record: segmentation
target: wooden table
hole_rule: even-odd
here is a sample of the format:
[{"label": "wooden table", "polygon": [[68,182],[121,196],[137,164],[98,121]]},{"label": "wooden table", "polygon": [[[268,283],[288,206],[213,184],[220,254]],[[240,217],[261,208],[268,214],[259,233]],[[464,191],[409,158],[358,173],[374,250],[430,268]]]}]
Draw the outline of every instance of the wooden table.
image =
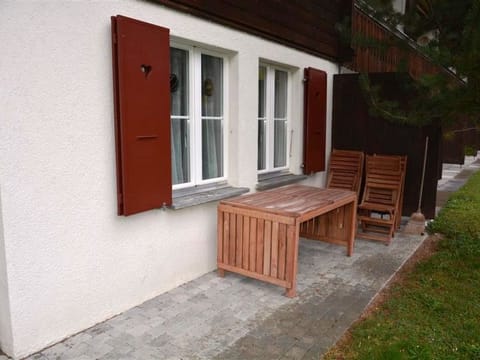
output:
[{"label": "wooden table", "polygon": [[357,198],[355,192],[338,189],[328,189],[299,185],[290,185],[271,190],[245,195],[222,201],[218,204],[217,233],[217,263],[219,276],[223,276],[226,270],[284,287],[288,297],[296,297],[296,277],[298,262],[298,249],[300,236],[312,239],[321,240],[346,246],[348,257],[352,254],[353,250],[356,221]]}]

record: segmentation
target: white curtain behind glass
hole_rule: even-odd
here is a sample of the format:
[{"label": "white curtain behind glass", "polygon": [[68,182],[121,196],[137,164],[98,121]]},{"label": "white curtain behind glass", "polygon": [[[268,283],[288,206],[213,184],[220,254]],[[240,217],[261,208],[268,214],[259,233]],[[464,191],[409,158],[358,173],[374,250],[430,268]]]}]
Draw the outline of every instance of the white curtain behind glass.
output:
[{"label": "white curtain behind glass", "polygon": [[267,70],[265,66],[260,66],[259,69],[258,92],[258,148],[257,169],[262,170],[266,168],[266,102],[266,92],[267,74]]},{"label": "white curtain behind glass", "polygon": [[173,184],[178,184],[190,182],[190,172],[189,123],[188,92],[189,75],[188,72],[188,52],[181,49],[171,48],[171,56],[170,60],[171,72],[171,141],[172,151],[171,149],[172,162],[172,178]]},{"label": "white curtain behind glass", "polygon": [[287,132],[286,134],[287,114],[287,90],[288,75],[286,71],[275,70],[275,83],[274,120],[274,167],[281,167],[286,166]]},{"label": "white curtain behind glass", "polygon": [[208,55],[202,54],[201,60],[202,66],[202,72],[201,76],[202,86],[202,179],[218,178],[223,176],[223,101],[223,59]]}]

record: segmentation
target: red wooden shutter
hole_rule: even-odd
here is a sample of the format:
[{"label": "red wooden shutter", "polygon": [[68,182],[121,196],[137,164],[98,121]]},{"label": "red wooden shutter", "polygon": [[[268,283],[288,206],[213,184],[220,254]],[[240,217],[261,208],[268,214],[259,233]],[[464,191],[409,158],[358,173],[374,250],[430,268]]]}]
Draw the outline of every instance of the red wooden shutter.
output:
[{"label": "red wooden shutter", "polygon": [[304,95],[304,174],[310,174],[316,172],[325,170],[326,123],[326,106],[327,102],[326,97],[327,76],[326,72],[312,68],[306,68],[304,71],[305,84]]},{"label": "red wooden shutter", "polygon": [[115,118],[118,210],[118,215],[128,215],[172,204],[171,185],[170,106],[169,70],[170,66],[169,43],[169,30],[164,28],[118,15],[111,17],[114,84]]}]

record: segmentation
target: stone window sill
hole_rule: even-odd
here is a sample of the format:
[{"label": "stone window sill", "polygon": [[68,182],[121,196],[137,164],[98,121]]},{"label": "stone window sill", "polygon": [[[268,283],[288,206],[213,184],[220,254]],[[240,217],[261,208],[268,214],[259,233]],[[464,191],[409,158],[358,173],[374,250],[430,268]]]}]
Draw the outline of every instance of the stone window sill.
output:
[{"label": "stone window sill", "polygon": [[194,186],[196,187],[174,190],[173,193],[173,202],[170,208],[174,210],[177,210],[193,206],[220,200],[240,195],[249,191],[249,188],[239,187],[232,187],[225,183],[218,183],[212,185]]},{"label": "stone window sill", "polygon": [[298,182],[307,178],[307,175],[297,175],[287,172],[281,171],[283,172],[276,172],[264,174],[260,174],[258,177],[258,182],[256,186],[256,190],[265,190],[282,186]]}]

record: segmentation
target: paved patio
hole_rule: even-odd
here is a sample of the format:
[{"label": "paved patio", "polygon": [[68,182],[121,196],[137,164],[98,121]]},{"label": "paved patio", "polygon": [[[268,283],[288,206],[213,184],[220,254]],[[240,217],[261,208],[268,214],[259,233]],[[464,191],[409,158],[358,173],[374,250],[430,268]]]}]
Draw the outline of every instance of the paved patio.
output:
[{"label": "paved patio", "polygon": [[316,359],[336,341],[369,303],[372,298],[419,245],[424,237],[397,235],[390,246],[368,241],[357,241],[353,257],[346,257],[345,248],[320,242],[302,240],[299,252],[298,295],[295,299],[286,298],[282,288],[228,273],[224,279],[212,272],[179,287],[28,358],[30,360],[77,359],[233,359]]},{"label": "paved patio", "polygon": [[[388,281],[424,240],[424,236],[405,235],[400,231],[388,247],[380,243],[362,240],[356,241],[354,255],[348,258],[344,247],[302,239],[299,251],[298,296],[293,299],[285,297],[281,288],[229,273],[222,279],[212,272],[173,290],[27,358],[31,360],[76,359],[80,360],[97,359],[319,359],[326,350],[333,345]],[[480,167],[478,160],[459,168],[452,180],[440,183],[446,193],[450,193],[465,183],[458,180],[464,170],[477,171]],[[0,360],[9,359],[0,354]]]}]

